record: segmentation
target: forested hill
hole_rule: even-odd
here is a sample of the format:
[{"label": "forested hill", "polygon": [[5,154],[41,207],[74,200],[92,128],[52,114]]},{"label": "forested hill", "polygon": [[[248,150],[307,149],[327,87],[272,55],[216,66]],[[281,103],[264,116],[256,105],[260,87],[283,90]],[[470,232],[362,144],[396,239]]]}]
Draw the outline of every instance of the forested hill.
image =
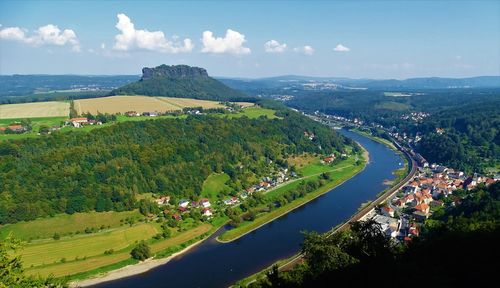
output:
[{"label": "forested hill", "polygon": [[[412,129],[422,132],[422,139],[417,147],[419,151],[430,161],[461,169],[469,172],[476,171],[484,171],[486,167],[495,167],[500,162],[500,98],[496,101],[491,101],[484,103],[474,104],[444,111],[432,115],[421,124]],[[443,129],[441,133],[436,133],[437,129]]]},{"label": "forested hill", "polygon": [[[363,120],[368,125],[375,123],[380,124],[389,129],[394,127],[401,133],[406,133],[413,137],[418,133],[423,137],[416,149],[429,161],[442,164],[468,172],[478,172],[483,173],[500,164],[500,95],[500,89],[454,89],[452,90],[427,90],[423,92],[419,90],[409,92],[404,96],[397,97],[377,91],[345,91],[325,92],[321,91],[303,92],[285,103],[290,106],[311,113],[318,111],[328,114],[336,115]],[[425,112],[427,116],[417,121],[408,118],[408,114],[413,113]],[[437,134],[437,128],[445,129]]]},{"label": "forested hill", "polygon": [[[345,143],[353,143],[331,130],[293,111],[282,110],[276,114],[281,117],[272,120],[264,117],[253,119],[245,118],[229,119],[212,116],[191,116],[185,119],[162,119],[138,122],[126,122],[95,130],[89,133],[80,132],[58,133],[34,139],[20,140],[0,143],[0,224],[36,218],[62,212],[71,213],[83,211],[128,210],[134,208],[136,194],[150,192],[172,196],[173,202],[182,198],[198,198],[203,182],[211,173],[225,171],[231,178],[227,184],[235,191],[248,187],[270,170],[270,164],[287,166],[287,155],[306,152],[317,153],[330,153],[343,150]],[[316,135],[313,141],[303,135],[306,130]]]},{"label": "forested hill", "polygon": [[250,98],[242,92],[233,89],[210,77],[205,69],[196,67],[192,67],[185,65],[176,65],[169,66],[165,65],[161,65],[155,68],[144,68],[142,77],[139,81],[128,84],[120,88],[111,91],[110,95],[138,95],[161,96],[202,99],[207,100],[229,101],[246,100]]}]

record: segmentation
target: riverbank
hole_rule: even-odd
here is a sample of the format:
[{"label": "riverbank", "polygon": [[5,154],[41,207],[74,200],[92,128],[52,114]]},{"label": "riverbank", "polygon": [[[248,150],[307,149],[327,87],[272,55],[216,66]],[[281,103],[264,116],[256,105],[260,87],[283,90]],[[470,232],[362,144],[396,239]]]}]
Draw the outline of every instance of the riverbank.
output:
[{"label": "riverbank", "polygon": [[70,287],[86,287],[131,276],[144,273],[152,269],[165,264],[177,256],[181,255],[187,252],[192,248],[196,246],[205,240],[218,230],[217,228],[215,231],[206,237],[171,255],[165,258],[155,259],[151,258],[139,263],[130,265],[95,276],[95,277],[82,280],[77,280],[70,283]]},{"label": "riverbank", "polygon": [[[398,177],[392,184],[391,186],[377,194],[377,198],[364,204],[365,207],[362,207],[347,220],[331,229],[329,233],[334,233],[348,228],[351,223],[358,220],[374,208],[374,207],[393,195],[398,189],[410,181],[415,172],[415,167],[416,163],[412,160],[412,166],[408,166],[408,163],[406,159],[406,154],[399,150],[389,141],[378,141],[380,138],[357,131],[352,131],[358,134],[374,141],[385,145],[398,152],[398,154],[404,157],[405,161],[405,168],[411,167],[411,169],[407,170],[406,176],[402,177],[395,172],[402,169],[397,169],[392,172]],[[292,268],[303,261],[302,255],[300,252],[288,258],[279,260],[268,267],[260,271],[242,279],[229,287],[246,287],[261,278],[266,277],[267,272],[274,266],[277,265],[279,270],[287,270]],[[368,152],[360,145],[367,154]]]},{"label": "riverbank", "polygon": [[[360,145],[363,150],[361,157],[363,158],[362,165],[356,166],[352,166],[351,170],[340,178],[335,179],[336,175],[332,175],[334,172],[351,167],[349,166],[331,170],[327,172],[331,175],[332,180],[316,190],[307,194],[304,196],[284,206],[267,213],[250,222],[247,222],[243,225],[227,231],[216,238],[216,240],[222,243],[228,243],[236,240],[258,229],[284,215],[302,206],[337,187],[353,177],[362,171],[363,171],[369,161],[369,154],[367,150]],[[297,180],[303,180],[311,178],[318,175],[310,175]]]}]

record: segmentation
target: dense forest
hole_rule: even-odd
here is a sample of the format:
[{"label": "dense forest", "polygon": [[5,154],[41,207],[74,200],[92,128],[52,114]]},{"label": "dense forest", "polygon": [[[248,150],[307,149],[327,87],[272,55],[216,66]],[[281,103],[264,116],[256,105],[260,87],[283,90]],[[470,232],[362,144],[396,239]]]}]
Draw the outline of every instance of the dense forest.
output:
[{"label": "dense forest", "polygon": [[497,222],[500,217],[500,181],[487,187],[479,187],[471,193],[459,190],[455,193],[463,197],[461,205],[437,212],[426,222],[424,231],[409,244],[396,244],[384,235],[374,221],[358,222],[353,225],[350,231],[341,232],[330,236],[313,233],[307,234],[302,245],[302,252],[305,256],[305,262],[286,272],[281,272],[274,268],[268,273],[266,278],[250,285],[250,287],[325,287],[326,283],[347,283],[356,287],[384,285],[387,281],[407,287],[437,286],[446,287],[459,287],[466,286],[487,287],[496,282],[497,266],[493,263],[500,255],[500,250],[495,248],[500,240],[500,227]]},{"label": "dense forest", "polygon": [[[149,192],[170,195],[175,199],[186,198],[197,198],[200,194],[202,183],[211,173],[224,171],[231,177],[230,184],[233,189],[243,189],[270,170],[270,163],[286,166],[288,155],[305,152],[318,153],[329,153],[343,150],[344,144],[352,142],[327,128],[293,111],[281,110],[278,114],[281,118],[271,120],[264,117],[257,119],[240,118],[232,119],[210,116],[191,116],[185,119],[162,119],[138,122],[124,122],[88,133],[80,132],[56,133],[38,138],[4,142],[0,143],[0,224],[40,217],[62,212],[70,213],[86,211],[129,210],[136,206],[135,194]],[[317,136],[312,140],[304,136],[304,131],[312,132]]]},{"label": "dense forest", "polygon": [[[395,127],[399,133],[406,133],[413,136],[418,133],[422,135],[422,141],[415,147],[427,160],[470,172],[485,172],[485,168],[498,166],[500,159],[500,138],[498,129],[500,122],[500,91],[496,89],[484,89],[478,90],[466,89],[428,90],[423,93],[414,92],[413,96],[402,97],[386,96],[381,91],[329,92],[304,92],[286,103],[290,106],[310,112],[318,111],[329,114],[361,119],[367,124],[375,123],[380,124],[387,128]],[[411,112],[425,112],[431,116],[418,121],[413,121],[402,118]],[[445,129],[443,133],[437,134],[437,128]]]},{"label": "dense forest", "polygon": [[[474,171],[479,172],[483,172],[486,167],[493,167],[500,164],[500,98],[499,100],[484,103],[469,105],[453,109],[443,111],[432,115],[419,125],[413,128],[414,131],[419,131],[423,136],[417,147],[420,152],[426,157],[433,162],[442,163],[446,165],[470,172]],[[437,128],[445,129],[443,133],[436,133]]]}]

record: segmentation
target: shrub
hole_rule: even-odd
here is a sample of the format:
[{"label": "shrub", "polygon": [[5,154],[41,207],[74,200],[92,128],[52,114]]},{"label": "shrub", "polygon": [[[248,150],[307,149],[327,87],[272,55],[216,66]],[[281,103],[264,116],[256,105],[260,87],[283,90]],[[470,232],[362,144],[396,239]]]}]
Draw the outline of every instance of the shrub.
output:
[{"label": "shrub", "polygon": [[142,261],[147,259],[151,257],[151,252],[150,248],[147,244],[146,242],[142,241],[135,246],[131,252],[131,254],[132,258]]}]

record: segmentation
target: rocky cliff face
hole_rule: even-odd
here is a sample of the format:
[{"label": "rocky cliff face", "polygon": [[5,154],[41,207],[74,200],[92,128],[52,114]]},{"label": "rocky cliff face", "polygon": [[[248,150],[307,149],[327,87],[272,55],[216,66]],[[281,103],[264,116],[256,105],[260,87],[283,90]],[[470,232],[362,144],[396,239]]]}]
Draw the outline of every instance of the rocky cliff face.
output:
[{"label": "rocky cliff face", "polygon": [[150,68],[146,67],[142,69],[143,76],[141,80],[149,79],[155,77],[181,78],[184,77],[208,77],[208,73],[205,69],[197,67],[193,67],[186,65],[173,65],[169,66],[164,64],[154,68]]}]

